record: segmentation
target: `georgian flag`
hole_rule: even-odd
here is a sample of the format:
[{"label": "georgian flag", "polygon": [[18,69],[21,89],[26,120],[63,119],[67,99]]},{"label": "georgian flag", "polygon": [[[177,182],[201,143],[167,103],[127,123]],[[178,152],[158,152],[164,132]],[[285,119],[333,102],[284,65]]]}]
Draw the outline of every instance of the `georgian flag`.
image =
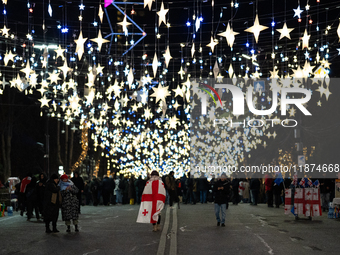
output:
[{"label": "georgian flag", "polygon": [[293,177],[292,185],[295,186],[296,186],[298,182],[297,173],[295,173]]},{"label": "georgian flag", "polygon": [[300,186],[305,187],[306,182],[304,178],[302,178],[299,184]]},{"label": "georgian flag", "polygon": [[137,223],[157,223],[159,215],[164,206],[166,195],[164,184],[159,177],[152,177],[146,184],[142,196],[142,200],[137,219]]}]

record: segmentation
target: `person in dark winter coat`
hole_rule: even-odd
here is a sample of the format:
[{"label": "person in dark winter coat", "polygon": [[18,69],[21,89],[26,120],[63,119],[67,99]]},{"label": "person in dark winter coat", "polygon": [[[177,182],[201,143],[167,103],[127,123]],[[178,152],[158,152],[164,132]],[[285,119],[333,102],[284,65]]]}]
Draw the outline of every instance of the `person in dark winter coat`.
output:
[{"label": "person in dark winter coat", "polygon": [[39,212],[43,218],[44,199],[45,187],[45,185],[47,180],[45,174],[40,172],[38,180],[36,184],[37,203],[37,205]]},{"label": "person in dark winter coat", "polygon": [[82,203],[82,194],[84,191],[84,182],[82,178],[83,177],[80,177],[78,172],[75,171],[74,173],[74,177],[72,178],[71,179],[71,180],[75,185],[78,189],[79,190],[77,194],[77,198],[79,202],[78,209],[80,214],[80,206]]},{"label": "person in dark winter coat", "polygon": [[[226,210],[228,202],[230,189],[230,182],[228,181],[225,173],[222,173],[221,178],[216,182],[214,186],[215,198],[215,214],[217,222],[217,226],[220,226],[225,227],[225,224]],[[221,219],[220,216],[220,210],[221,212]]]},{"label": "person in dark winter coat", "polygon": [[134,186],[135,179],[133,175],[132,175],[129,180],[128,183],[128,196],[130,204],[134,204],[135,202],[135,193],[136,195],[135,188],[135,184]]},{"label": "person in dark winter coat", "polygon": [[251,178],[250,183],[250,188],[252,195],[252,201],[251,205],[257,205],[258,201],[259,192],[260,188],[260,184],[261,184],[259,179],[257,178]]},{"label": "person in dark winter coat", "polygon": [[72,220],[75,227],[75,231],[77,232],[79,231],[78,226],[78,213],[79,215],[78,207],[79,203],[77,197],[78,191],[79,191],[72,181],[67,178],[69,177],[65,174],[60,177],[61,180],[59,184],[61,192],[62,198],[62,220],[66,222],[65,223],[67,227],[67,232],[70,232],[71,219]]},{"label": "person in dark winter coat", "polygon": [[59,176],[56,174],[52,174],[50,178],[46,183],[45,187],[44,202],[44,214],[43,212],[46,229],[46,233],[51,233],[51,231],[49,226],[51,221],[53,228],[53,232],[59,232],[56,227],[59,214],[59,208],[62,202],[61,197],[60,191],[60,187],[57,185],[59,180]]},{"label": "person in dark winter coat", "polygon": [[238,205],[239,201],[239,186],[240,180],[238,178],[234,177],[231,183],[232,188],[233,192],[233,199],[232,201],[234,205]]},{"label": "person in dark winter coat", "polygon": [[200,178],[199,177],[197,183],[197,187],[200,197],[200,201],[202,204],[207,202],[206,201],[207,194],[209,187],[209,183],[206,177],[205,177],[203,172],[202,171]]},{"label": "person in dark winter coat", "polygon": [[28,184],[27,184],[25,192],[27,207],[27,219],[29,222],[33,215],[33,210],[35,210],[35,212],[37,220],[40,220],[39,213],[37,202],[37,197],[36,186],[37,180],[34,175],[31,178],[31,182]]},{"label": "person in dark winter coat", "polygon": [[90,185],[90,189],[92,194],[93,204],[95,206],[97,206],[99,203],[98,194],[100,186],[100,184],[99,180],[95,177],[94,177],[91,182]]},{"label": "person in dark winter coat", "polygon": [[109,205],[110,199],[110,197],[114,189],[114,184],[112,180],[106,175],[103,176],[102,184],[102,188],[103,204],[106,205],[104,206]]},{"label": "person in dark winter coat", "polygon": [[141,202],[141,200],[145,185],[146,185],[146,181],[142,179],[142,178],[141,174],[135,182],[136,194],[136,201],[139,205]]}]

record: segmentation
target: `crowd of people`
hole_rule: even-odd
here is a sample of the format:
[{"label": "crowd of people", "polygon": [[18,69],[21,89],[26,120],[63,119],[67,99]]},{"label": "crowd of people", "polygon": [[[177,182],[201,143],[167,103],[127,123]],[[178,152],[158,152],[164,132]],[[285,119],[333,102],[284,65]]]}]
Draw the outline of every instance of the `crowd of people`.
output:
[{"label": "crowd of people", "polygon": [[[71,220],[75,228],[75,231],[79,231],[78,224],[78,218],[81,211],[81,205],[105,205],[140,204],[142,200],[142,194],[149,178],[144,179],[140,175],[137,179],[133,175],[125,176],[120,174],[108,176],[104,175],[102,179],[96,177],[85,181],[75,171],[71,179],[65,174],[61,176],[54,174],[47,180],[45,174],[41,173],[35,176],[29,173],[15,186],[15,193],[18,199],[18,208],[22,217],[26,211],[27,220],[30,221],[33,216],[39,221],[43,218],[46,225],[46,233],[58,232],[56,225],[60,207],[62,212],[62,218],[67,227],[67,232],[71,232]],[[234,205],[245,203],[255,206],[259,203],[265,203],[270,207],[279,208],[285,201],[285,189],[291,186],[290,178],[283,179],[276,176],[267,174],[264,178],[252,178],[240,179],[235,176],[227,176],[223,174],[218,178],[213,177],[208,181],[203,172],[199,178],[190,178],[190,172],[176,179],[172,170],[166,175],[161,177],[166,193],[166,202],[171,207],[176,203],[190,204],[203,203],[214,203],[216,217],[218,226],[225,226],[225,213],[230,201]],[[328,204],[334,196],[334,184],[332,179],[320,179],[320,187],[323,211],[328,210]],[[50,223],[52,223],[53,230],[50,230]]]}]

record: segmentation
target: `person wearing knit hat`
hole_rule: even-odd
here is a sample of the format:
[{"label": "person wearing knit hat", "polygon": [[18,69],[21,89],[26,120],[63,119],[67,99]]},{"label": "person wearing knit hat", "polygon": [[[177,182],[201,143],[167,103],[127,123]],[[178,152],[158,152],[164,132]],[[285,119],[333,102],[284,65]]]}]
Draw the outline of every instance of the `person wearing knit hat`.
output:
[{"label": "person wearing knit hat", "polygon": [[71,231],[70,227],[71,223],[71,219],[72,220],[75,227],[75,231],[79,233],[78,224],[78,216],[79,212],[78,207],[79,202],[77,198],[78,189],[74,184],[68,177],[66,174],[65,174],[60,177],[61,180],[59,184],[61,192],[62,198],[62,204],[61,208],[62,212],[62,220],[66,222],[65,223],[67,227],[67,232]]},{"label": "person wearing knit hat", "polygon": [[142,200],[139,211],[137,221],[139,223],[153,223],[153,231],[155,232],[160,230],[160,225],[161,217],[160,215],[161,211],[164,207],[165,200],[166,196],[166,192],[164,186],[164,184],[159,176],[159,173],[156,171],[152,171],[150,179],[147,182],[142,195]]}]

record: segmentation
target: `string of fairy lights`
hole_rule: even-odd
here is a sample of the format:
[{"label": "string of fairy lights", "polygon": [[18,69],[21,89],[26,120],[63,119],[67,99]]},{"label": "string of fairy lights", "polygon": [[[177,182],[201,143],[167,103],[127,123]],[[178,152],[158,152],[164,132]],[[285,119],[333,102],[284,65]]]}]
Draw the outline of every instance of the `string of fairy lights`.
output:
[{"label": "string of fairy lights", "polygon": [[[16,89],[26,95],[34,95],[40,103],[41,113],[48,112],[53,117],[62,120],[68,125],[78,125],[81,130],[82,153],[70,170],[75,170],[85,158],[91,138],[95,151],[101,147],[105,156],[111,158],[111,167],[125,173],[145,175],[154,169],[166,174],[171,168],[178,176],[190,170],[191,155],[199,155],[205,141],[212,141],[217,137],[208,133],[198,138],[190,134],[192,125],[199,125],[199,130],[212,129],[203,118],[192,119],[191,115],[199,103],[197,97],[202,91],[196,90],[197,84],[204,79],[205,73],[216,82],[221,82],[223,78],[229,78],[245,92],[253,80],[263,78],[278,79],[273,85],[283,87],[304,87],[302,79],[313,78],[323,79],[320,83],[313,83],[310,89],[319,93],[318,107],[332,95],[329,86],[330,59],[331,51],[328,42],[311,44],[311,40],[316,39],[311,31],[312,14],[319,13],[320,0],[313,4],[308,1],[303,10],[299,4],[295,10],[286,10],[286,0],[284,13],[274,14],[274,1],[270,1],[273,5],[270,24],[264,24],[259,1],[254,2],[253,25],[247,23],[243,31],[235,28],[235,23],[244,3],[231,1],[224,6],[230,9],[230,17],[225,27],[219,26],[226,13],[222,5],[214,0],[210,2],[211,28],[204,25],[204,5],[202,1],[195,0],[183,27],[187,27],[187,42],[174,46],[169,39],[171,29],[176,28],[176,24],[170,24],[172,9],[168,2],[144,0],[144,11],[155,16],[154,30],[155,34],[154,52],[148,57],[144,50],[139,56],[137,49],[144,41],[138,41],[133,28],[137,25],[132,18],[138,11],[138,6],[121,6],[122,19],[118,22],[109,19],[108,10],[114,7],[115,2],[106,0],[91,10],[80,0],[77,31],[73,41],[61,40],[58,46],[48,42],[39,46],[34,43],[34,30],[29,30],[20,46],[14,39],[18,36],[8,22],[7,1],[3,0],[4,22],[0,32],[6,47],[1,57],[1,74],[0,97],[6,89]],[[209,160],[217,164],[222,163],[237,165],[244,162],[246,157],[251,158],[251,150],[256,150],[260,145],[265,148],[278,134],[267,124],[259,128],[225,129],[216,132],[221,139],[214,141]],[[257,45],[262,39],[265,44],[269,38],[266,30],[270,30],[270,44],[271,70],[267,76],[261,67],[261,52]],[[84,12],[96,12],[91,28],[96,32],[97,38],[84,37]],[[119,38],[124,38],[123,57],[106,55],[110,44],[114,49]],[[254,103],[267,107],[263,102],[270,102],[270,91],[259,93],[254,90]],[[329,38],[337,34],[340,39],[340,24],[337,30],[333,21],[322,32]],[[65,19],[55,29],[65,36],[71,29]],[[102,32],[113,23],[118,32],[106,38]],[[287,27],[287,13],[297,20],[298,27]],[[242,54],[237,54],[238,38],[242,38],[245,49]],[[180,56],[173,57],[170,52],[178,46],[181,51]],[[49,1],[45,11],[52,17],[53,4]],[[210,33],[209,42],[203,41],[203,32],[208,29]],[[290,35],[301,28],[301,40]],[[27,1],[28,15],[33,15],[33,6]],[[223,114],[231,119],[230,104]],[[317,33],[321,32],[321,21],[315,23]],[[290,107],[289,116],[295,116],[297,109]],[[276,28],[279,18],[283,18],[282,28]],[[296,44],[295,53],[288,48],[288,44]],[[219,17],[213,14],[218,7],[222,9]],[[171,75],[169,71],[177,60],[176,68]],[[142,60],[140,71],[135,58]],[[216,110],[210,107],[206,118]],[[166,39],[164,45],[159,42],[165,35]],[[279,118],[276,111],[270,119]],[[248,121],[254,116],[249,115],[244,118]],[[304,28],[302,18],[307,18]],[[147,36],[144,30],[139,36]],[[45,17],[42,26],[45,31]],[[226,48],[228,57],[223,55]],[[87,67],[82,66],[86,59]],[[189,94],[192,88],[195,94]]]}]

